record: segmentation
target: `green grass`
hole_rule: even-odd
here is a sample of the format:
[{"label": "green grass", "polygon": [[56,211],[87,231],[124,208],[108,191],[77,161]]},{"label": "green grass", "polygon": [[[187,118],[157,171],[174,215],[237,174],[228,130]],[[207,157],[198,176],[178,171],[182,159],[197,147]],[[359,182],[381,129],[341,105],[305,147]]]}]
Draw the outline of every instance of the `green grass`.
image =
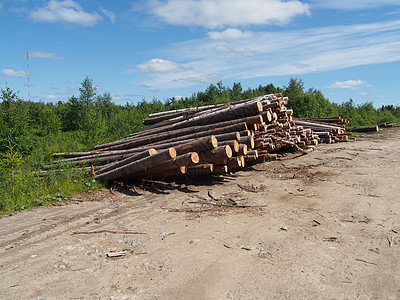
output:
[{"label": "green grass", "polygon": [[76,194],[91,190],[95,191],[105,186],[94,180],[89,171],[81,170],[76,171],[66,164],[59,168],[50,171],[47,177],[40,177],[38,174],[39,170],[34,171],[30,168],[22,167],[14,170],[14,175],[9,171],[0,171],[0,215],[4,215],[12,212],[19,211],[56,202],[64,201]]}]

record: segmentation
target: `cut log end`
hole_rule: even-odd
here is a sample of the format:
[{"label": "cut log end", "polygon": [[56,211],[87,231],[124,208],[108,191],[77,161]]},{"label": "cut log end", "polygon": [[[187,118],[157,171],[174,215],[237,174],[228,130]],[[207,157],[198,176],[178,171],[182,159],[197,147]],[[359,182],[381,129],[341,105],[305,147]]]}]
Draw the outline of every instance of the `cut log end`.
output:
[{"label": "cut log end", "polygon": [[226,155],[229,159],[230,158],[232,157],[232,150],[230,146],[228,145],[226,145],[225,148]]},{"label": "cut log end", "polygon": [[[244,144],[243,147],[243,155],[247,155],[248,151],[248,149],[247,145]],[[254,148],[253,146],[252,148]],[[253,140],[254,142],[254,139]]]},{"label": "cut log end", "polygon": [[218,146],[218,142],[217,138],[213,135],[210,136],[210,141],[211,145],[215,148]]},{"label": "cut log end", "polygon": [[234,153],[235,151],[236,153],[239,152],[239,142],[238,141],[234,141],[233,146]]},{"label": "cut log end", "polygon": [[262,112],[263,110],[263,106],[261,102],[257,102],[257,107],[259,112]]},{"label": "cut log end", "polygon": [[153,148],[152,148],[148,150],[150,156],[156,154],[157,152],[157,150]]},{"label": "cut log end", "polygon": [[172,147],[168,149],[169,154],[172,159],[175,159],[177,155],[177,153],[175,149],[175,148]]},{"label": "cut log end", "polygon": [[191,160],[192,162],[197,164],[198,163],[200,159],[198,153],[196,152],[192,152],[191,155]]}]

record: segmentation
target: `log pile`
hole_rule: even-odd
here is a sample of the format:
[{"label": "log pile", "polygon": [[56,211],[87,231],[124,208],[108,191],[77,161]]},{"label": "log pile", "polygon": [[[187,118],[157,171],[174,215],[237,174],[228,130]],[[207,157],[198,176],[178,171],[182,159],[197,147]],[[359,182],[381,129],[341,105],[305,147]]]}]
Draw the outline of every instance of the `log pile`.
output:
[{"label": "log pile", "polygon": [[143,131],[131,134],[129,137],[109,143],[95,146],[92,152],[64,153],[56,153],[52,156],[57,159],[50,168],[66,162],[78,166],[86,166],[95,165],[94,178],[100,181],[108,181],[131,178],[158,178],[166,176],[187,174],[191,175],[210,174],[219,174],[242,168],[249,164],[277,159],[279,151],[295,150],[306,153],[321,141],[326,142],[333,136],[340,139],[344,136],[344,128],[348,121],[335,117],[329,120],[319,119],[307,120],[293,119],[293,111],[286,107],[288,99],[280,94],[271,94],[226,104],[221,104],[163,112],[150,115],[143,123],[148,126]]},{"label": "log pile", "polygon": [[345,142],[353,140],[349,138],[349,134],[346,130],[346,126],[350,121],[350,119],[344,119],[339,116],[332,116],[334,117],[318,118],[296,118],[293,120],[294,124],[300,125],[307,129],[311,129],[318,138],[319,143],[326,143]]}]

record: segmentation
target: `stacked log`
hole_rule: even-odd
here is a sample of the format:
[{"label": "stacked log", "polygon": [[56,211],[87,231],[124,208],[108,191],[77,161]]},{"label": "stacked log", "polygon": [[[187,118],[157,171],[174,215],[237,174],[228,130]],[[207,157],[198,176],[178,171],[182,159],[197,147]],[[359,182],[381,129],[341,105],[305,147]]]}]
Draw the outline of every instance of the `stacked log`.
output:
[{"label": "stacked log", "polygon": [[293,111],[286,108],[289,99],[279,94],[269,94],[258,97],[225,104],[221,104],[157,113],[142,121],[147,126],[143,131],[131,134],[129,137],[113,142],[95,146],[93,151],[76,153],[56,153],[52,156],[57,159],[51,167],[64,163],[80,166],[97,165],[94,178],[100,181],[109,181],[130,178],[158,178],[166,176],[181,175],[221,174],[234,170],[243,169],[246,165],[278,159],[280,151],[294,150],[306,153],[321,141],[325,141],[333,133],[337,136],[343,133],[343,120],[332,116],[331,123],[326,120],[307,120],[293,119]]},{"label": "stacked log", "polygon": [[350,119],[344,119],[339,116],[332,116],[334,117],[318,118],[297,118],[293,120],[294,124],[302,126],[306,129],[311,129],[317,137],[317,138],[320,143],[326,143],[345,142],[350,141],[349,137],[349,133],[346,132],[346,126],[350,121]]}]

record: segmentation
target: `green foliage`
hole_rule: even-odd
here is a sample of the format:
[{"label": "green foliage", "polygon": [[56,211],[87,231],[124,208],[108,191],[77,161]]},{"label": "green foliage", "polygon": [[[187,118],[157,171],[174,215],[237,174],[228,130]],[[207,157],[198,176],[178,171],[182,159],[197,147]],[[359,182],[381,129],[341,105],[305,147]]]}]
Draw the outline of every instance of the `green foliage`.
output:
[{"label": "green foliage", "polygon": [[30,118],[28,108],[25,102],[20,99],[17,95],[7,87],[6,89],[1,89],[0,101],[2,101],[0,104],[0,152],[7,152],[10,145],[16,150],[24,154],[29,153],[33,147],[33,142],[31,136]]},{"label": "green foliage", "polygon": [[0,102],[0,212],[17,211],[31,207],[64,200],[75,193],[99,188],[102,185],[93,180],[88,172],[82,171],[75,172],[69,164],[64,164],[44,178],[36,175],[43,165],[52,164],[52,153],[65,152],[88,151],[95,145],[109,142],[126,137],[131,133],[143,130],[142,119],[147,118],[150,113],[221,103],[226,103],[273,93],[281,93],[289,98],[288,108],[293,108],[295,117],[324,117],[337,115],[352,119],[350,126],[369,125],[387,122],[400,122],[400,108],[392,105],[383,106],[377,110],[371,103],[356,105],[352,99],[339,104],[331,102],[317,89],[305,89],[302,79],[290,79],[288,85],[282,88],[269,84],[243,90],[241,83],[233,83],[232,87],[226,86],[220,81],[207,87],[206,91],[194,93],[191,97],[166,99],[164,102],[154,98],[150,101],[141,100],[136,104],[115,105],[109,92],[97,95],[97,89],[90,78],[86,77],[81,84],[79,97],[71,96],[66,102],[48,103],[22,101],[17,94],[8,88],[1,89]]}]

